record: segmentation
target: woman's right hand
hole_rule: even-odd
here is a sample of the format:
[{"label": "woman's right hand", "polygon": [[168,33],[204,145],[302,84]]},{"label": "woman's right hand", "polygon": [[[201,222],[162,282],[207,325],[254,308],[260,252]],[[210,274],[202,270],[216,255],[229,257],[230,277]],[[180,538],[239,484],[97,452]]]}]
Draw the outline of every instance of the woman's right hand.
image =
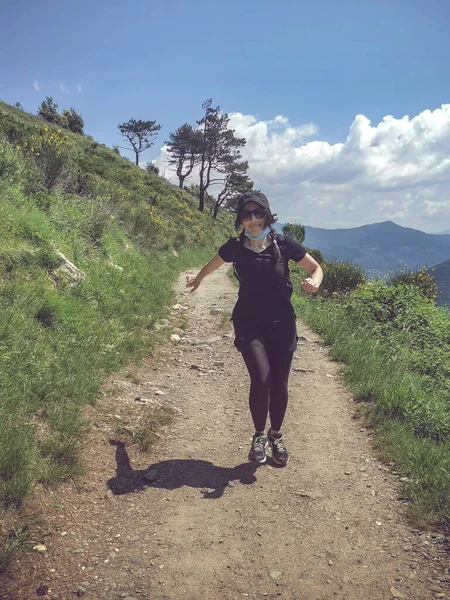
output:
[{"label": "woman's right hand", "polygon": [[187,288],[191,287],[191,293],[195,291],[199,286],[202,280],[198,278],[198,276],[192,277],[194,276],[186,276],[186,286]]}]

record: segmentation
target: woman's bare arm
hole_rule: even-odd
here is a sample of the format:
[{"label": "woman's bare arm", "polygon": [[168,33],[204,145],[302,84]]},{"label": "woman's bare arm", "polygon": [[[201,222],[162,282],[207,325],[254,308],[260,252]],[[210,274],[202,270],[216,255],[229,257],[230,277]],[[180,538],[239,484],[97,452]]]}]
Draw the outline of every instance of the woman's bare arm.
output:
[{"label": "woman's bare arm", "polygon": [[320,266],[317,262],[312,256],[307,253],[303,259],[297,263],[310,274],[310,277],[303,280],[301,284],[304,290],[308,292],[317,293],[318,290],[323,279],[323,272]]},{"label": "woman's bare arm", "polygon": [[200,271],[195,277],[186,277],[187,282],[186,287],[190,287],[192,288],[191,292],[193,292],[197,289],[201,282],[206,276],[210,274],[218,268],[224,263],[223,259],[217,253]]}]

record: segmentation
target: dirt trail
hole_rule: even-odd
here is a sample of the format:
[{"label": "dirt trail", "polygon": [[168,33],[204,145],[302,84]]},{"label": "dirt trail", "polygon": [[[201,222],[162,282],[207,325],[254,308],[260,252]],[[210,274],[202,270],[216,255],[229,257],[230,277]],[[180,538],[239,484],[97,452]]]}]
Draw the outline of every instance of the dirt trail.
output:
[{"label": "dirt trail", "polygon": [[[23,599],[83,597],[90,600],[103,598],[204,600],[250,598],[378,600],[395,598],[422,599],[445,598],[448,582],[442,536],[412,529],[406,522],[397,478],[372,455],[370,435],[353,417],[355,406],[339,374],[339,368],[318,336],[298,322],[299,344],[290,381],[290,402],[284,428],[291,460],[287,468],[278,468],[270,461],[258,467],[246,462],[252,427],[247,405],[248,376],[221,311],[229,315],[237,294],[223,267],[206,279],[194,295],[184,290],[184,273],[178,281],[180,309],[190,321],[179,343],[170,344],[160,351],[157,359],[134,370],[140,384],[116,376],[109,381],[96,409],[90,409],[93,426],[87,449],[88,473],[78,482],[41,495],[36,501],[46,505],[48,537],[38,540],[48,547],[45,553],[24,559],[12,570],[15,591],[3,598]],[[161,443],[147,455],[119,442],[114,424],[127,418],[133,423],[154,400],[175,406],[179,415]],[[150,470],[150,481],[142,476]]]}]

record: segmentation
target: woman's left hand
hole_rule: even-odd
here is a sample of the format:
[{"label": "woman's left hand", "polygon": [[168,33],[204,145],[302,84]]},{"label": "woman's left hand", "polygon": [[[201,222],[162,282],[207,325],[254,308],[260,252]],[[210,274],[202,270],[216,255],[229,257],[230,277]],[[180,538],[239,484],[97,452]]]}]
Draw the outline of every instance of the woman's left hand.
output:
[{"label": "woman's left hand", "polygon": [[320,286],[321,285],[314,282],[310,276],[309,278],[307,278],[301,282],[302,288],[307,292],[317,293],[318,290]]}]

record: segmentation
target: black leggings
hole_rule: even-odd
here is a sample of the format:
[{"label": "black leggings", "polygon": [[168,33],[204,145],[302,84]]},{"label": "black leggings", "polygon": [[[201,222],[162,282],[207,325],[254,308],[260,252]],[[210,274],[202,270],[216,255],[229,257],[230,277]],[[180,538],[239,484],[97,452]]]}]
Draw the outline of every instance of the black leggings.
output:
[{"label": "black leggings", "polygon": [[234,322],[235,334],[235,344],[242,355],[251,379],[249,398],[250,410],[256,431],[264,431],[266,427],[267,416],[269,412],[272,430],[280,431],[288,404],[288,380],[294,351],[296,350],[298,337],[294,320],[290,320],[260,325]]}]

